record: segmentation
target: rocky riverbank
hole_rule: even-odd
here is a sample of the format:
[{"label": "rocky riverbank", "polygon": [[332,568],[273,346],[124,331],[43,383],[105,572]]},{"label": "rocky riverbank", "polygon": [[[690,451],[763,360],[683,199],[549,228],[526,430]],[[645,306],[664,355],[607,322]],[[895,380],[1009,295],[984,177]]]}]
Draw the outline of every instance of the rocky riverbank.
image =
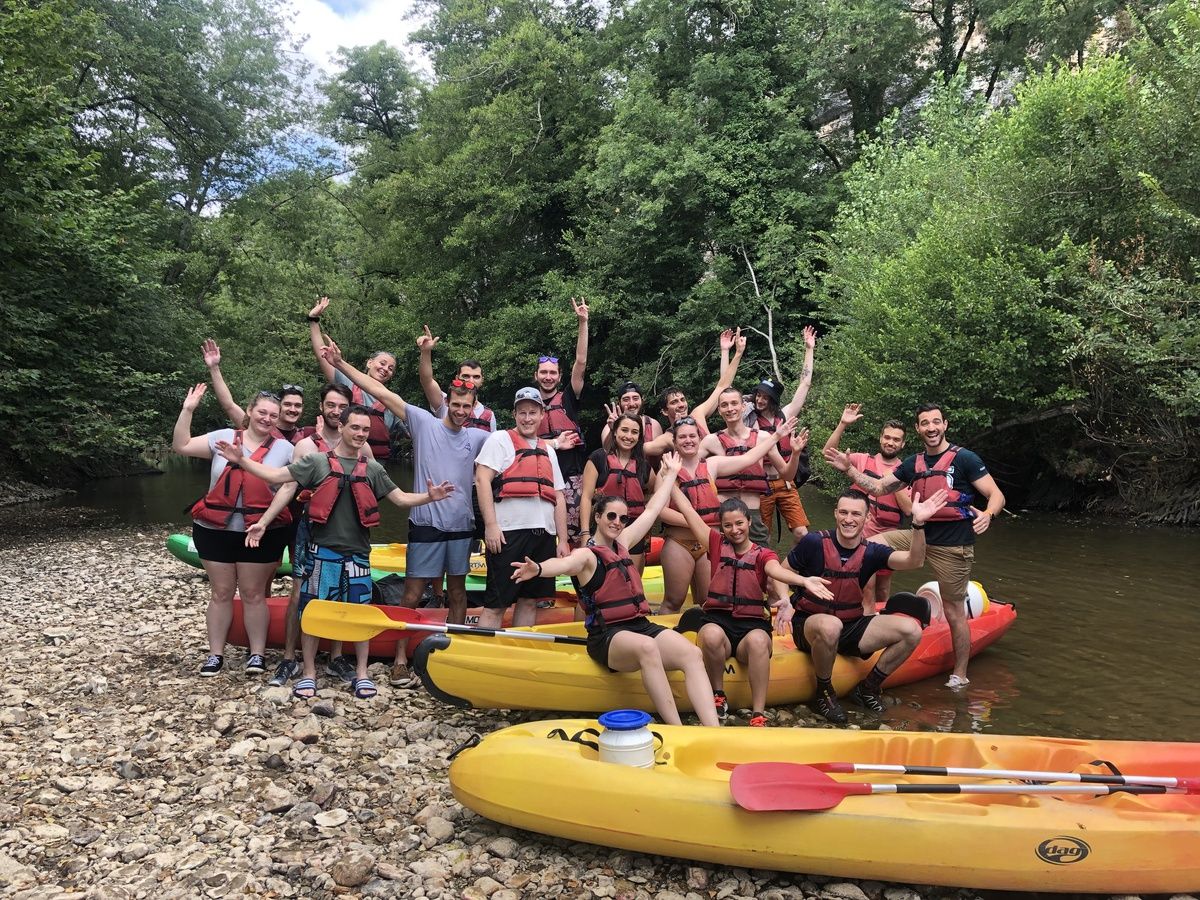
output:
[{"label": "rocky riverbank", "polygon": [[[541,837],[496,825],[458,806],[448,788],[446,755],[467,739],[517,720],[500,714],[451,710],[421,692],[389,690],[382,664],[375,667],[381,693],[374,701],[359,702],[325,679],[317,703],[294,702],[287,688],[268,688],[265,676],[248,680],[239,673],[243,653],[231,648],[226,674],[207,680],[195,675],[205,652],[203,615],[208,589],[201,573],[168,557],[162,549],[166,531],[105,527],[93,512],[62,510],[35,537],[19,538],[12,527],[0,527],[5,552],[0,567],[0,626],[9,655],[0,700],[0,889],[21,899],[69,895],[119,898],[404,896],[433,898],[614,897],[665,900],[739,897],[856,900],[960,900],[978,892],[879,884],[695,864]],[[793,721],[804,709],[780,711],[782,721]]]},{"label": "rocky riverbank", "polygon": [[41,502],[56,499],[72,492],[68,489],[34,484],[14,477],[0,476],[0,507],[10,506],[32,502]]}]

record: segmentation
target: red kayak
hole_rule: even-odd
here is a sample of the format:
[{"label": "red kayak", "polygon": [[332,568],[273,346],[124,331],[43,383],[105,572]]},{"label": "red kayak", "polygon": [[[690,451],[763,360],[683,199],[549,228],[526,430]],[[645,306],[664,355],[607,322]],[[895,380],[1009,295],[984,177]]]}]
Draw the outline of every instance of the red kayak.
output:
[{"label": "red kayak", "polygon": [[[370,641],[370,656],[391,658],[395,655],[397,639],[407,640],[409,655],[413,653],[418,643],[430,633],[421,631],[386,631]],[[447,608],[424,608],[412,609],[389,605],[378,605],[377,608],[396,621],[441,625],[446,623]],[[281,649],[284,645],[286,634],[285,618],[289,597],[280,596],[266,598],[270,616],[267,640],[267,648]],[[567,623],[573,620],[577,604],[573,594],[560,592],[555,596],[555,606],[537,610],[536,625]],[[247,648],[248,642],[240,597],[235,595],[233,602],[233,616],[227,639],[230,644]],[[472,607],[467,610],[466,625],[478,624],[481,607]],[[510,627],[513,609],[506,610],[503,623],[505,627]],[[322,640],[321,649],[328,649],[328,641]]]},{"label": "red kayak", "polygon": [[[909,658],[883,683],[885,687],[909,684],[953,670],[954,656],[949,626],[943,619],[932,623],[923,630],[920,643]],[[1015,622],[1017,616],[1015,605],[993,600],[985,613],[968,621],[970,636],[970,657],[974,656],[1000,639]]]}]

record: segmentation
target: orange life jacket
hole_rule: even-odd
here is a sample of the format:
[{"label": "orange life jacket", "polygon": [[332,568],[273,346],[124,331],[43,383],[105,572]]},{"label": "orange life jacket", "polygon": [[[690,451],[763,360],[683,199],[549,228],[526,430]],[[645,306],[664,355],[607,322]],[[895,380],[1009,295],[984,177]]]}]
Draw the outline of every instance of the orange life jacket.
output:
[{"label": "orange life jacket", "polygon": [[863,540],[843,564],[832,530],[820,532],[823,543],[824,569],[819,575],[830,582],[828,589],[833,595],[833,600],[824,600],[809,593],[806,589],[798,587],[793,593],[793,603],[796,609],[812,614],[821,613],[832,615],[842,620],[853,620],[863,616],[862,600],[863,596],[860,578],[868,542]]},{"label": "orange life jacket", "polygon": [[767,604],[765,586],[759,579],[757,573],[757,562],[764,548],[754,543],[740,558],[728,540],[722,538],[719,558],[710,560],[711,572],[710,586],[702,609],[710,611],[726,611],[738,618],[762,618]]},{"label": "orange life jacket", "polygon": [[917,453],[915,461],[915,475],[911,485],[913,501],[919,501],[943,489],[948,493],[947,504],[930,517],[930,521],[957,521],[976,518],[976,512],[972,504],[974,495],[971,490],[951,489],[949,480],[950,470],[960,447],[952,445],[938,457],[932,468],[927,467],[924,453]]},{"label": "orange life jacket", "polygon": [[539,446],[534,448],[515,428],[507,430],[516,453],[514,461],[510,466],[493,478],[492,485],[494,499],[539,497],[549,503],[556,503],[556,492],[554,487],[553,470],[547,450]]},{"label": "orange life jacket", "polygon": [[[757,430],[773,435],[786,420],[778,414],[769,420],[756,412],[756,420]],[[778,441],[777,448],[784,460],[789,460],[792,450],[791,435]]]},{"label": "orange life jacket", "polygon": [[538,437],[545,439],[552,440],[561,434],[570,431],[574,431],[582,437],[582,431],[578,423],[573,420],[567,413],[563,404],[563,391],[559,390],[545,402],[545,413],[539,426]]},{"label": "orange life jacket", "polygon": [[366,528],[376,527],[380,522],[378,502],[367,478],[367,458],[358,457],[350,474],[346,473],[339,457],[331,450],[326,453],[331,472],[313,490],[307,506],[307,513],[311,521],[320,524],[327,522],[339,497],[349,484],[360,524]]},{"label": "orange life jacket", "polygon": [[[257,523],[270,505],[275,494],[267,482],[247,472],[236,463],[228,463],[209,492],[191,507],[190,514],[192,518],[214,528],[225,528],[234,513],[242,513],[247,526]],[[271,434],[250,456],[251,460],[262,463],[277,438]],[[291,512],[285,507],[272,523],[272,528],[289,524],[292,519]],[[235,430],[233,446],[243,445],[243,430]]]},{"label": "orange life jacket", "polygon": [[692,506],[706,524],[717,525],[719,508],[721,502],[710,478],[705,461],[698,462],[694,473],[689,474],[685,468],[680,469],[678,485]]},{"label": "orange life jacket", "polygon": [[484,407],[482,414],[477,417],[472,413],[465,421],[464,426],[479,429],[491,433],[494,420],[494,415],[491,409]]},{"label": "orange life jacket", "polygon": [[[753,465],[736,473],[721,476],[716,479],[716,490],[722,493],[734,493],[745,492],[766,494],[769,489],[769,484],[763,464],[761,460]],[[737,438],[732,437],[726,429],[717,433],[717,437],[723,448],[726,456],[735,456],[744,455],[756,446],[759,432],[750,429],[744,443],[739,443]]]},{"label": "orange life jacket", "polygon": [[626,548],[617,542],[613,548],[589,544],[588,549],[594,554],[604,574],[604,581],[590,596],[591,604],[606,626],[650,615],[651,611],[645,597],[640,576]]},{"label": "orange life jacket", "polygon": [[599,494],[608,495],[620,498],[626,503],[630,516],[636,519],[645,509],[645,494],[643,485],[639,475],[637,460],[631,459],[627,465],[622,465],[616,455],[609,453],[607,457],[607,478],[598,489]]},{"label": "orange life jacket", "polygon": [[385,460],[390,458],[392,454],[390,431],[388,427],[385,414],[386,408],[384,404],[377,399],[368,405],[364,392],[356,384],[352,389],[352,403],[367,408],[370,418],[370,430],[367,441],[371,448],[376,460]]},{"label": "orange life jacket", "polygon": [[[898,527],[902,518],[902,513],[896,498],[896,492],[878,497],[871,495],[866,495],[870,511],[870,515],[878,526],[886,530]],[[862,469],[863,473],[874,479],[881,479],[886,475],[891,473],[895,467],[889,468],[885,463],[879,452],[868,458]]]}]

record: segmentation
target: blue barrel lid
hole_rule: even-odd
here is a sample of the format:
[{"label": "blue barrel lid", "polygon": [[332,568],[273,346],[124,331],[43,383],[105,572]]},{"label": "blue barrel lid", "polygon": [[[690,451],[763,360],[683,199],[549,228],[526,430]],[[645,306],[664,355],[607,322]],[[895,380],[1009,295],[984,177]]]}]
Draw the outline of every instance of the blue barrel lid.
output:
[{"label": "blue barrel lid", "polygon": [[604,728],[617,731],[638,729],[647,726],[652,720],[652,716],[642,710],[622,709],[607,712],[599,716],[598,721]]}]

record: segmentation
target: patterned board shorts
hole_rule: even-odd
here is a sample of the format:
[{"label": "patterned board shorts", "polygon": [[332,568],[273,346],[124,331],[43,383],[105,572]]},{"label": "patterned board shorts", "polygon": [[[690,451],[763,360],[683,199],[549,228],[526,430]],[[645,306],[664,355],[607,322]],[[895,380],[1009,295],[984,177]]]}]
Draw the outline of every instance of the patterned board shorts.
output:
[{"label": "patterned board shorts", "polygon": [[333,601],[364,604],[371,601],[373,588],[369,556],[358,554],[345,556],[334,551],[314,544],[309,544],[305,562],[308,570],[302,581],[299,598],[299,609],[301,613],[309,600],[316,598]]}]

